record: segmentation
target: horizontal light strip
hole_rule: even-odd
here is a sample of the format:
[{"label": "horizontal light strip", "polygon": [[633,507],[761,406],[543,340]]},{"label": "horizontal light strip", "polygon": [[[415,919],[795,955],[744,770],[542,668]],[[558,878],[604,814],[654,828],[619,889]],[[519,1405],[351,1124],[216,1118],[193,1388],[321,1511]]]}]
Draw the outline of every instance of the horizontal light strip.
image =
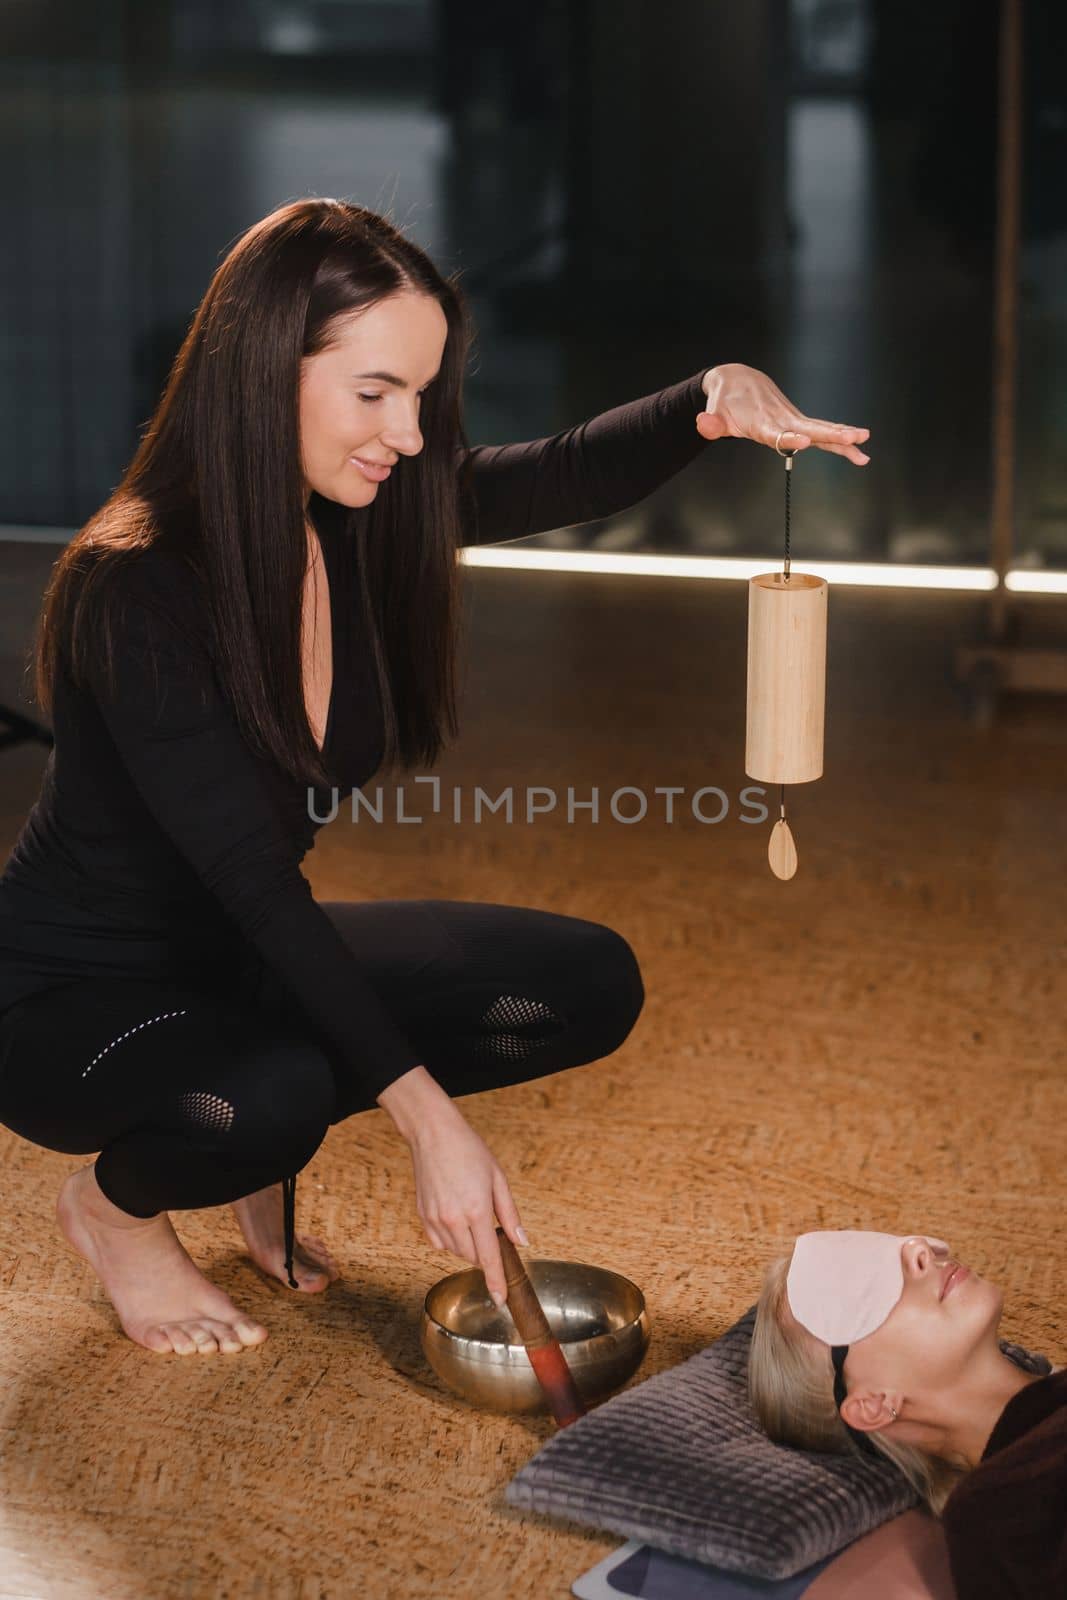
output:
[{"label": "horizontal light strip", "polygon": [[[781,557],[747,558],[665,555],[661,554],[527,549],[496,545],[464,547],[461,553],[465,563],[472,566],[507,567],[559,571],[603,572],[642,575],[746,580],[763,571],[781,570]],[[988,591],[996,588],[996,576],[992,569],[885,563],[857,563],[803,560],[795,569],[825,577],[830,583],[873,586]]]},{"label": "horizontal light strip", "polygon": [[[468,565],[566,571],[623,573],[666,576],[745,580],[760,572],[782,568],[778,555],[759,559],[704,556],[679,556],[634,552],[573,551],[536,549],[504,544],[463,547],[460,558]],[[962,568],[886,563],[845,563],[803,560],[797,569],[825,577],[832,583],[873,586],[988,591],[996,588],[996,574],[989,568]],[[1006,574],[1004,587],[1016,593],[1067,594],[1067,572],[1014,569]],[[0,540],[66,544],[76,531],[70,527],[0,525]]]},{"label": "horizontal light strip", "polygon": [[1017,592],[1061,594],[1067,593],[1067,572],[1049,571],[1039,571],[1027,569],[1016,569],[1006,575],[1005,588]]}]

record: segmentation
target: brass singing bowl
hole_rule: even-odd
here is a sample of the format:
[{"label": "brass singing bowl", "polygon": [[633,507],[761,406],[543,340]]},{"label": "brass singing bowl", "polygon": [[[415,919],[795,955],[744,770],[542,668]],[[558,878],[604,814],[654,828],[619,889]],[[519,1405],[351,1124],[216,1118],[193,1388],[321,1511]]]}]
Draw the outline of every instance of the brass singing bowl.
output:
[{"label": "brass singing bowl", "polygon": [[[420,1346],[432,1369],[451,1390],[480,1405],[509,1414],[547,1412],[547,1403],[524,1346],[506,1306],[498,1309],[489,1296],[481,1269],[472,1267],[445,1277],[432,1286],[425,1297],[420,1326]],[[623,1385],[641,1364],[650,1340],[650,1325],[643,1295],[632,1281],[616,1272],[574,1261],[524,1258],[524,1264],[553,1333],[558,1339],[583,1401],[596,1402]]]}]

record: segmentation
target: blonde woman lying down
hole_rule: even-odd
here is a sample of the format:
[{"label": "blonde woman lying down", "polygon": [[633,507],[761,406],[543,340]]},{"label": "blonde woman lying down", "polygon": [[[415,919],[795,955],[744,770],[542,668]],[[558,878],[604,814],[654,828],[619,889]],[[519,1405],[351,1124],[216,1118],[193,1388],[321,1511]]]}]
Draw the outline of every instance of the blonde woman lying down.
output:
[{"label": "blonde woman lying down", "polygon": [[959,1600],[1063,1600],[1067,1593],[1067,1370],[1036,1376],[1005,1355],[997,1338],[1004,1300],[1000,1290],[957,1259],[944,1241],[925,1235],[902,1236],[847,1230],[801,1234],[791,1254],[772,1263],[766,1274],[753,1333],[749,1367],[749,1394],[763,1428],[778,1443],[836,1452],[856,1446],[886,1455],[904,1472],[931,1511],[942,1517]]}]

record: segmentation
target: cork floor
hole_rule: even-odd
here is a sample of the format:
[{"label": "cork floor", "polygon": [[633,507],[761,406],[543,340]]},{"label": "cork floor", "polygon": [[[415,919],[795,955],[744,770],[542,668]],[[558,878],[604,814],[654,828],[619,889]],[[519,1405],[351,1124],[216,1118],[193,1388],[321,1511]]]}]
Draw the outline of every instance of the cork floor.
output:
[{"label": "cork floor", "polygon": [[[305,865],[319,897],[438,896],[523,903],[609,922],[629,938],[643,966],[648,1001],[633,1034],[611,1059],[459,1103],[507,1171],[536,1255],[582,1258],[629,1274],[645,1292],[654,1337],[636,1382],[683,1360],[719,1335],[755,1299],[763,1263],[806,1226],[932,1229],[1006,1290],[1004,1332],[1063,1361],[1064,1151],[1067,723],[1062,699],[1009,701],[992,729],[977,728],[950,676],[952,645],[978,634],[983,602],[974,597],[838,589],[831,597],[826,776],[789,794],[801,871],[784,885],[766,867],[767,824],[742,824],[745,606],[744,584],[474,570],[467,576],[471,619],[462,738],[438,768],[446,801],[433,817],[426,787],[403,782],[405,810],[422,824],[331,822]],[[126,1341],[93,1275],[59,1239],[52,1217],[57,1186],[82,1159],[42,1151],[2,1131],[0,1596],[66,1597],[566,1597],[572,1580],[622,1541],[516,1512],[503,1503],[506,1482],[552,1432],[552,1423],[482,1414],[448,1393],[422,1361],[416,1327],[425,1289],[463,1263],[432,1248],[420,1229],[407,1149],[382,1110],[333,1128],[298,1185],[298,1228],[325,1236],[342,1262],[343,1278],[322,1296],[298,1296],[251,1267],[228,1209],[175,1213],[176,1228],[198,1264],[272,1330],[264,1346],[235,1357],[160,1358]],[[23,745],[0,756],[5,850],[35,794],[44,752]],[[452,821],[452,789],[498,791],[515,786],[517,820]],[[629,826],[610,819],[608,800],[624,784],[643,790],[649,813]],[[718,825],[695,820],[690,797],[705,784],[725,790],[730,812]],[[522,822],[526,785],[556,789],[557,812]],[[564,814],[568,784],[580,800],[599,787],[602,820]],[[655,787],[682,786],[670,825]]]}]

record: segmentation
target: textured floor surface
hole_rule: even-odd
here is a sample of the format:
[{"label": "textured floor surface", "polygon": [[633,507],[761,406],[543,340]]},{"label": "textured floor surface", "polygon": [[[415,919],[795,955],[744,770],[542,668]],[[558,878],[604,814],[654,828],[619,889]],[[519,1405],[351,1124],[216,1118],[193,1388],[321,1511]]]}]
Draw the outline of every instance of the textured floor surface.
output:
[{"label": "textured floor surface", "polygon": [[[974,726],[949,674],[952,645],[978,631],[982,607],[976,598],[837,590],[832,596],[825,778],[789,793],[801,871],[784,885],[766,867],[767,828],[742,823],[745,585],[478,570],[469,575],[471,623],[463,736],[439,768],[445,805],[432,817],[427,787],[403,784],[410,824],[333,821],[306,866],[319,897],[434,896],[516,902],[610,922],[629,938],[643,966],[648,1002],[633,1034],[612,1059],[459,1103],[505,1167],[536,1254],[588,1260],[629,1274],[646,1293],[654,1338],[636,1382],[685,1358],[719,1335],[756,1297],[763,1263],[806,1226],[934,1230],[1006,1290],[1004,1332],[1063,1361],[1064,1177],[1067,725],[1063,700],[1017,701],[989,731]],[[322,1296],[298,1296],[251,1267],[228,1208],[175,1214],[178,1231],[197,1263],[272,1330],[264,1346],[236,1357],[160,1358],[126,1341],[95,1278],[56,1234],[54,1193],[80,1159],[42,1151],[2,1131],[0,1596],[69,1597],[566,1597],[572,1579],[621,1541],[520,1515],[503,1504],[504,1486],[553,1426],[480,1413],[450,1395],[423,1363],[416,1332],[427,1286],[462,1263],[433,1249],[420,1229],[407,1150],[384,1111],[334,1127],[298,1186],[298,1229],[324,1235],[342,1261],[343,1279]],[[5,850],[35,794],[44,752],[25,745],[0,754]],[[513,784],[517,818],[468,819],[475,785],[495,794]],[[625,784],[643,790],[649,813],[629,826],[611,819],[607,802]],[[694,819],[692,793],[711,784],[727,792],[730,813],[716,825]],[[555,789],[557,811],[523,821],[526,787]],[[568,785],[581,801],[600,788],[601,821],[565,812]],[[681,786],[670,825],[655,788]],[[4,687],[11,699],[18,662],[7,656]],[[455,785],[467,820],[451,820]]]}]

